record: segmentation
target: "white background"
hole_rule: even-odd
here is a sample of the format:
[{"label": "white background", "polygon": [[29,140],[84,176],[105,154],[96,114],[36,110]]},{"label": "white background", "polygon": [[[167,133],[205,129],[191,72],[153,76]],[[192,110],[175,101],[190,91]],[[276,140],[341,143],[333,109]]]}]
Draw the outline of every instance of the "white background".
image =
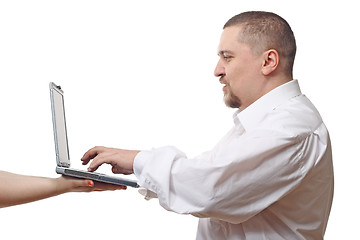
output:
[{"label": "white background", "polygon": [[[293,76],[298,79],[302,90],[319,109],[332,137],[335,174],[335,196],[325,239],[354,239],[358,234],[359,194],[359,157],[357,153],[359,132],[358,95],[359,22],[358,5],[355,1],[191,1],[90,1],[18,1],[0,1],[0,136],[1,148],[0,169],[22,174],[55,177],[55,162],[48,85],[51,80],[64,88],[71,158],[75,168],[82,168],[79,159],[86,150],[96,145],[134,149],[148,149],[173,144],[191,157],[210,149],[232,125],[232,110],[223,105],[221,86],[212,74],[218,57],[216,51],[223,24],[233,15],[250,10],[275,11],[289,22],[296,36],[298,49]],[[20,206],[0,209],[0,239],[15,239],[61,239],[63,234],[67,234],[69,239],[169,239],[194,239],[198,219],[165,211],[156,200],[146,201],[133,189],[123,191],[96,193],[72,193]]]}]

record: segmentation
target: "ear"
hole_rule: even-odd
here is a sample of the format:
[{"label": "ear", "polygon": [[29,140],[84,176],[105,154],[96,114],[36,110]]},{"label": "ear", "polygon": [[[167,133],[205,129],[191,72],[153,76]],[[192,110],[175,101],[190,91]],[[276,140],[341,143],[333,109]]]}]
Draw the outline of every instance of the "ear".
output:
[{"label": "ear", "polygon": [[261,70],[263,75],[267,76],[276,70],[279,64],[279,56],[278,52],[274,49],[270,49],[263,53],[263,57],[262,68]]}]

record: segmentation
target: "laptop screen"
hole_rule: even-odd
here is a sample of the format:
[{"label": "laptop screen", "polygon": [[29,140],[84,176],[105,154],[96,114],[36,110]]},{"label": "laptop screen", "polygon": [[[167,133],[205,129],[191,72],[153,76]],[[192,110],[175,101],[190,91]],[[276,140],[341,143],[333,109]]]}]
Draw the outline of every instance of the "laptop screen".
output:
[{"label": "laptop screen", "polygon": [[70,161],[68,145],[67,136],[64,105],[63,92],[59,87],[52,83],[50,83],[50,90],[52,110],[53,124],[54,134],[55,146],[56,150],[57,164],[64,167],[70,167]]}]

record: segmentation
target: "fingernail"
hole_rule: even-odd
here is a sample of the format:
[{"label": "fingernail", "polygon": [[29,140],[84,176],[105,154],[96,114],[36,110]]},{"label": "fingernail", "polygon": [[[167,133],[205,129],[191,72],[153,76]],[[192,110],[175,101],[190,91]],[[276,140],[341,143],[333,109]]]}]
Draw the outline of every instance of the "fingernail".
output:
[{"label": "fingernail", "polygon": [[93,186],[93,182],[89,180],[88,183],[89,186]]}]

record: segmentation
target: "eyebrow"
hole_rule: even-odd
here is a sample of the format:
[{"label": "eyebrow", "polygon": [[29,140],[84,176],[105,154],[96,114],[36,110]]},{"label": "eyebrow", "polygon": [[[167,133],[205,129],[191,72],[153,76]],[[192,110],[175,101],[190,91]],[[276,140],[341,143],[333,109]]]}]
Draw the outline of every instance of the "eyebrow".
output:
[{"label": "eyebrow", "polygon": [[222,50],[218,52],[218,56],[222,55],[227,54],[233,55],[234,53],[232,51],[228,50]]}]

